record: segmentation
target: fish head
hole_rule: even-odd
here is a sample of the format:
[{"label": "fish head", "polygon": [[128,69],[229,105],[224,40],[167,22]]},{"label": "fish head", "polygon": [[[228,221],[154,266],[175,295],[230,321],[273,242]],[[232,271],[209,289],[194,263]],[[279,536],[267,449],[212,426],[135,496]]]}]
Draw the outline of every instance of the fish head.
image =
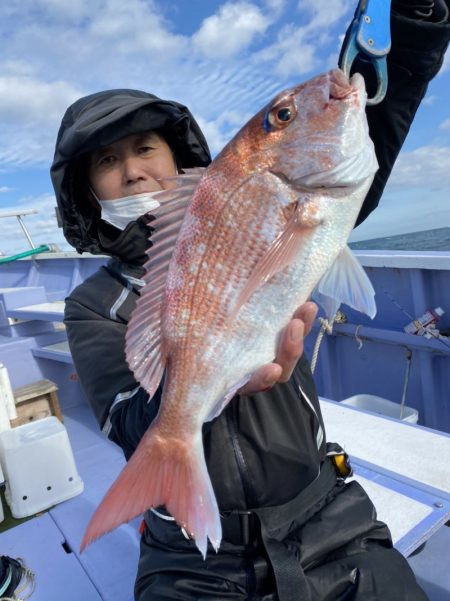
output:
[{"label": "fish head", "polygon": [[372,142],[369,135],[365,109],[367,96],[363,76],[355,73],[350,79],[339,69],[334,69],[298,86],[281,93],[251,120],[249,131],[253,144],[253,154],[255,161],[294,187],[313,189],[318,188],[335,188],[356,186],[365,180],[372,179],[378,167]]}]

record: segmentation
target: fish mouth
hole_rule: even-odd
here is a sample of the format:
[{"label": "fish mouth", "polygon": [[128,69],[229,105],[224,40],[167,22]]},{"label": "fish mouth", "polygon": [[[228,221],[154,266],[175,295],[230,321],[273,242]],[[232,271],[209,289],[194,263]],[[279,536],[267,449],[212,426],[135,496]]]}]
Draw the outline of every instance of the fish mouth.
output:
[{"label": "fish mouth", "polygon": [[[320,164],[314,165],[310,171],[292,173],[280,171],[274,169],[270,172],[291,188],[299,192],[312,192],[320,190],[335,191],[338,195],[345,194],[358,187],[368,179],[374,175],[378,168],[372,142],[368,135],[367,128],[363,129],[360,139],[356,140],[354,144],[347,140],[345,149],[339,149],[340,144],[335,141],[324,140],[319,136],[319,141],[312,141],[307,145],[311,150],[327,158],[337,152],[341,153],[340,160],[324,161],[327,165],[322,168]],[[325,125],[327,121],[327,115],[331,113],[330,122],[337,120],[335,129],[352,128],[356,125],[363,127],[366,94],[364,78],[357,72],[349,78],[339,69],[334,69],[326,74],[326,80],[321,79],[322,94],[321,99],[325,104],[319,109],[324,116]],[[342,131],[337,138],[343,136]]]},{"label": "fish mouth", "polygon": [[358,73],[353,74],[349,79],[341,69],[335,69],[329,72],[329,100],[344,100],[353,98],[361,104],[361,99],[366,97],[365,83],[364,78]]},{"label": "fish mouth", "polygon": [[[290,185],[297,190],[311,191],[319,188],[326,189],[351,189],[359,186],[362,182],[375,173],[378,167],[370,139],[367,139],[367,143],[361,145],[360,150],[345,158],[330,168],[302,175],[290,181]],[[334,69],[328,73],[328,104],[339,102],[345,103],[346,107],[342,106],[344,114],[349,108],[359,121],[364,111],[366,102],[366,94],[364,78],[357,72],[349,78],[339,69]]]}]

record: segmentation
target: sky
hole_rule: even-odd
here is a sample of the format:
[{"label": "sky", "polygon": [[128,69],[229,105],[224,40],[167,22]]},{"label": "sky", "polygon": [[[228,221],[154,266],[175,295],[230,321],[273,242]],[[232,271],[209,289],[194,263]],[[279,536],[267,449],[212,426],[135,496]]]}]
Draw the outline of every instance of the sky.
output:
[{"label": "sky", "polygon": [[[356,5],[356,0],[229,0],[70,0],[9,0],[0,3],[0,210],[37,209],[38,214],[24,218],[35,244],[55,243],[63,250],[70,249],[57,225],[54,212],[55,200],[49,174],[59,124],[67,106],[81,96],[109,88],[137,88],[186,104],[197,118],[206,136],[213,154],[217,154],[246,121],[280,91],[336,66],[342,38]],[[450,58],[447,53],[442,70],[431,83],[395,167],[379,207],[352,235],[353,241],[450,225]],[[27,249],[28,245],[15,218],[1,219],[0,252],[9,254]]]}]

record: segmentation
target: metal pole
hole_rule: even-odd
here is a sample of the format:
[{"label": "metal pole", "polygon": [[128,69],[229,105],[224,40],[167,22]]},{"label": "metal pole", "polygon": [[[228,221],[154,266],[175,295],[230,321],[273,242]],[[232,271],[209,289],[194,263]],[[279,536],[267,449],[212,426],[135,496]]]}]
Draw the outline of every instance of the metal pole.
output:
[{"label": "metal pole", "polygon": [[406,397],[407,388],[409,381],[410,368],[411,366],[412,353],[409,349],[406,354],[406,358],[407,362],[405,374],[404,383],[401,402],[400,409],[400,419],[402,419],[403,415]]},{"label": "metal pole", "polygon": [[16,215],[19,223],[32,249],[35,249],[36,247],[33,242],[29,233],[20,215]]}]

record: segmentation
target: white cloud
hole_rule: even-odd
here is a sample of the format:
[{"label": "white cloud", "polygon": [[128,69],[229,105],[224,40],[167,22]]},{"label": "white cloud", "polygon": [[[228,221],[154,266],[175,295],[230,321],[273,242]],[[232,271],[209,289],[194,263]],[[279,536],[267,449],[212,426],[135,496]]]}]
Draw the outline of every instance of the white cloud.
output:
[{"label": "white cloud", "polygon": [[357,228],[352,236],[352,240],[356,241],[385,236],[450,226],[450,205],[449,201],[450,179],[450,147],[423,146],[413,151],[401,153],[395,165],[378,208],[374,211],[364,223]]},{"label": "white cloud", "polygon": [[71,84],[63,81],[46,82],[27,76],[0,76],[0,119],[2,126],[0,133],[0,164],[15,165],[48,164],[52,156],[57,132],[60,121],[68,105],[85,93]]},{"label": "white cloud", "polygon": [[[189,106],[203,128],[213,152],[217,153],[246,120],[281,90],[336,64],[338,48],[338,33],[343,31],[354,7],[350,0],[252,0],[224,0],[218,3],[192,3],[193,20],[188,29],[198,31],[189,38],[183,24],[168,21],[165,15],[174,15],[173,3],[157,0],[81,0],[9,0],[0,4],[0,35],[6,40],[0,60],[0,172],[17,169],[18,177],[29,177],[26,167],[42,167],[47,171],[51,161],[57,129],[64,110],[77,97],[103,89],[118,87],[145,89],[162,97],[177,100]],[[394,173],[392,181],[404,172],[401,162]],[[7,183],[19,189],[20,185],[8,178]],[[448,130],[440,130],[441,139]],[[409,178],[408,170],[402,181]]]},{"label": "white cloud", "polygon": [[[450,209],[447,197],[437,197],[424,194],[420,195],[413,193],[406,198],[399,198],[386,193],[381,204],[367,219],[364,223],[354,230],[349,241],[357,241],[428,230],[450,226]],[[433,205],[433,211],[424,211],[424,205],[428,207],[431,201]]]},{"label": "white cloud", "polygon": [[268,9],[276,14],[280,14],[282,12],[286,5],[286,0],[264,0],[264,2]]},{"label": "white cloud", "polygon": [[124,3],[118,0],[77,0],[69,6],[56,0],[26,0],[22,3],[13,0],[7,7],[7,20],[0,19],[0,35],[7,36],[8,42],[5,46],[0,67],[0,168],[35,164],[48,166],[52,157],[57,130],[65,110],[72,102],[83,95],[103,89],[118,87],[139,87],[156,86],[151,91],[158,93],[157,86],[172,76],[174,81],[178,76],[174,63],[186,48],[187,38],[170,33],[161,17],[162,11],[157,11],[152,0],[129,0],[124,11]]},{"label": "white cloud", "polygon": [[199,117],[198,122],[207,140],[212,156],[214,156],[220,152],[220,151],[229,140],[230,136],[226,133],[223,132],[219,124],[215,121],[205,121],[203,118]]},{"label": "white cloud", "polygon": [[450,147],[446,146],[438,147],[432,145],[420,147],[413,151],[400,153],[388,183],[389,189],[397,188],[408,189],[420,188],[431,189],[450,190]]},{"label": "white cloud", "polygon": [[427,96],[423,99],[422,104],[424,106],[430,106],[434,104],[436,102],[437,98],[437,97],[433,95],[428,95],[430,96]]},{"label": "white cloud", "polygon": [[439,128],[445,130],[449,130],[450,128],[450,119],[445,119],[439,126]]},{"label": "white cloud", "polygon": [[2,77],[11,76],[20,77],[27,76],[31,77],[35,75],[35,70],[33,66],[27,61],[19,58],[20,59],[6,60],[0,63],[0,72],[2,75]]},{"label": "white cloud", "polygon": [[53,0],[41,0],[39,10],[32,6],[26,12],[16,4],[16,9],[7,21],[0,21],[0,27],[9,41],[2,54],[3,61],[22,61],[30,65],[33,75],[40,79],[69,79],[82,82],[93,90],[109,87],[130,87],[130,81],[139,78],[143,85],[161,79],[161,69],[188,54],[188,37],[171,33],[169,24],[164,21],[162,9],[151,0],[128,0],[126,4],[119,0],[79,0],[79,19],[57,19],[51,7]]},{"label": "white cloud", "polygon": [[163,89],[158,91],[163,97],[175,99],[188,105],[196,118],[202,118],[204,122],[211,122],[217,120],[222,120],[221,124],[223,127],[223,115],[232,112],[240,116],[241,120],[240,125],[244,123],[246,114],[254,113],[270,100],[282,87],[278,78],[264,69],[259,65],[255,65],[255,61],[250,60],[243,65],[231,63],[212,65],[208,62],[202,62],[192,65],[187,64],[181,75],[173,80],[167,81]]},{"label": "white cloud", "polygon": [[273,70],[277,75],[285,79],[292,77],[296,77],[311,72],[319,65],[320,61],[316,54],[317,49],[316,45],[312,42],[307,41],[307,33],[305,28],[286,25],[280,32],[275,43],[267,47],[259,53],[257,58],[267,64],[269,69]]},{"label": "white cloud", "polygon": [[61,0],[33,0],[34,8],[39,8],[46,14],[51,15],[52,20],[68,23],[72,25],[77,22],[78,23],[90,16],[89,15],[90,11],[97,10],[99,9],[102,3],[98,0],[72,0],[69,2],[61,2]]},{"label": "white cloud", "polygon": [[21,24],[40,19],[44,20],[44,14],[46,22],[63,21],[74,23],[89,16],[90,11],[97,11],[101,6],[103,0],[72,0],[69,2],[62,2],[59,0],[9,0],[8,3],[2,3],[2,16],[5,18],[9,16],[15,18],[18,12],[22,12]]},{"label": "white cloud", "polygon": [[[94,46],[95,40],[105,43],[111,43],[111,51],[114,47],[116,55],[124,52],[128,54],[136,52],[157,52],[160,57],[178,56],[186,50],[187,40],[184,36],[171,34],[161,16],[161,12],[154,7],[152,2],[141,0],[129,0],[125,3],[121,0],[105,0],[103,7],[94,17],[90,23],[88,30]],[[147,57],[151,60],[151,54]]]},{"label": "white cloud", "polygon": [[213,156],[219,153],[222,149],[245,124],[249,120],[252,115],[250,114],[243,115],[237,112],[231,111],[225,111],[219,118],[213,121],[209,121],[199,118],[199,125],[204,133]]},{"label": "white cloud", "polygon": [[330,28],[345,15],[349,12],[350,3],[346,0],[299,0],[298,5],[298,10],[302,13],[306,13],[312,16],[307,27],[310,30],[316,30],[319,28]]},{"label": "white cloud", "polygon": [[7,186],[0,186],[0,193],[6,193],[14,190],[14,189]]},{"label": "white cloud", "polygon": [[250,45],[256,35],[264,33],[271,22],[256,5],[246,2],[228,3],[221,6],[218,13],[206,18],[199,29],[193,37],[194,47],[207,58],[218,58],[231,57],[244,50]]},{"label": "white cloud", "polygon": [[449,53],[447,49],[444,59],[443,64],[440,71],[439,72],[438,76],[442,76],[445,73],[449,71],[450,71],[450,51]]},{"label": "white cloud", "polygon": [[24,125],[40,123],[55,123],[60,120],[66,107],[83,93],[80,89],[69,83],[64,81],[45,82],[36,78],[25,76],[7,76],[0,78],[0,119],[8,123],[12,118],[22,121]]},{"label": "white cloud", "polygon": [[[0,165],[3,172],[7,172],[11,168],[15,168],[27,166],[48,166],[52,157],[56,135],[56,128],[53,134],[47,133],[40,138],[27,135],[26,131],[20,130],[15,135],[11,128],[7,128],[0,132]],[[12,141],[11,136],[15,136]]]},{"label": "white cloud", "polygon": [[291,23],[285,26],[279,31],[276,42],[259,53],[259,59],[273,63],[274,72],[282,78],[290,78],[304,75],[320,68],[328,68],[337,66],[338,51],[331,53],[324,62],[321,49],[327,48],[331,40],[330,33],[331,28],[341,19],[349,13],[349,5],[348,0],[300,0],[298,4],[298,10],[302,16],[305,25],[298,26]]},{"label": "white cloud", "polygon": [[[80,96],[107,88],[124,87],[144,89],[165,98],[178,100],[188,105],[196,117],[201,116],[214,137],[211,146],[216,148],[235,131],[236,125],[220,119],[223,113],[231,111],[241,116],[241,125],[249,112],[255,112],[282,89],[299,82],[299,77],[323,66],[319,45],[327,31],[326,24],[310,32],[304,27],[282,24],[298,15],[286,13],[287,0],[267,0],[256,2],[245,0],[222,2],[215,13],[204,18],[195,34],[190,38],[177,32],[174,24],[163,16],[173,14],[165,4],[156,0],[128,0],[125,6],[122,0],[74,0],[68,4],[56,0],[12,0],[1,5],[0,34],[8,38],[0,62],[0,171],[20,166],[48,166],[51,161],[55,139],[60,120],[67,106]],[[273,41],[276,30],[279,34],[276,41],[264,51],[258,51],[269,39]],[[318,16],[309,2],[308,15]],[[208,14],[208,7],[202,7],[202,15]]]}]

